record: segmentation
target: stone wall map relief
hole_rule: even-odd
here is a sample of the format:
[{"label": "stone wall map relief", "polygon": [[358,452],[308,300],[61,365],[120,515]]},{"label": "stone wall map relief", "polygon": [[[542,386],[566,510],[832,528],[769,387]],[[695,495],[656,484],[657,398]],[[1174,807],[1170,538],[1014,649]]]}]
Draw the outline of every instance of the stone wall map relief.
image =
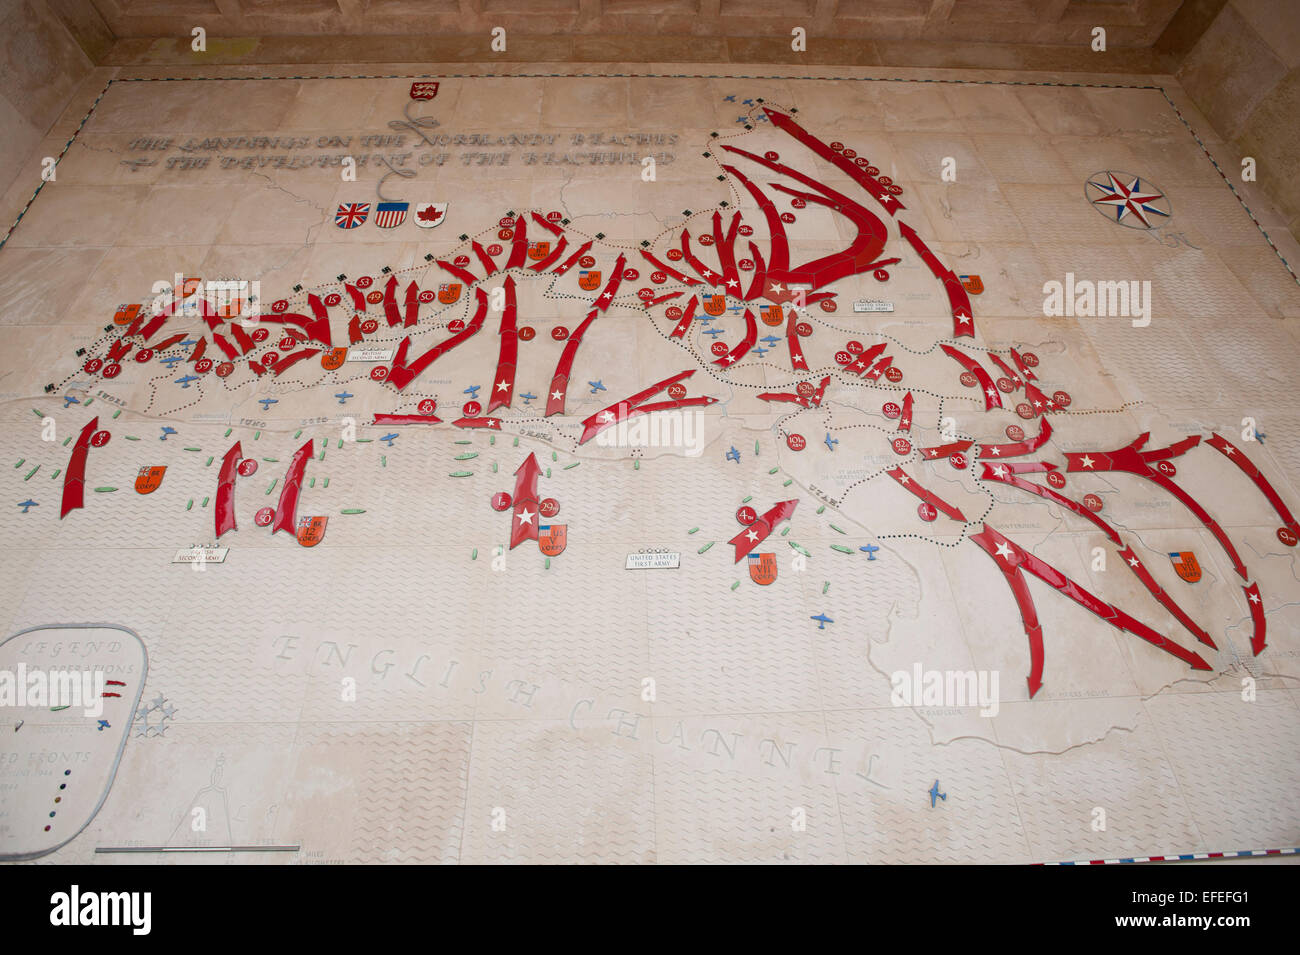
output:
[{"label": "stone wall map relief", "polygon": [[[221,858],[259,862],[1042,862],[1293,847],[1300,750],[1296,341],[1300,289],[1160,89],[714,76],[526,76],[114,81],[0,250],[4,478],[1,714],[0,857],[83,862],[231,847]],[[27,685],[69,664],[88,676],[99,713]]]}]

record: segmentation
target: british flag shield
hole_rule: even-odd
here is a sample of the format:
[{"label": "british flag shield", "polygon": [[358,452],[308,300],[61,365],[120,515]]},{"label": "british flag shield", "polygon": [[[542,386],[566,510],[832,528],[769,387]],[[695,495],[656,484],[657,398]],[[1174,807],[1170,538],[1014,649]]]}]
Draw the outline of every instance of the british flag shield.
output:
[{"label": "british flag shield", "polygon": [[335,224],[342,229],[351,229],[361,226],[366,220],[370,211],[370,203],[346,203],[339,205],[335,218]]},{"label": "british flag shield", "polygon": [[410,94],[411,100],[420,100],[424,101],[431,100],[436,97],[439,89],[439,82],[419,81],[411,83]]},{"label": "british flag shield", "polygon": [[405,220],[409,206],[408,202],[381,202],[376,205],[375,212],[375,225],[380,228],[393,228],[399,225]]}]

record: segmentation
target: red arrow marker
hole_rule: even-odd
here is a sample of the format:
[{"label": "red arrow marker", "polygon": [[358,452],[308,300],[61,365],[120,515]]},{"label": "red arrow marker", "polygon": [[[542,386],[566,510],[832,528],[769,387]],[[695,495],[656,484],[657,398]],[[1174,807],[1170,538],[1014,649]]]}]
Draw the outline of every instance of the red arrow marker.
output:
[{"label": "red arrow marker", "polygon": [[678,323],[670,334],[670,338],[676,338],[680,339],[684,337],[688,331],[699,303],[698,297],[693,295],[686,307],[681,318]]},{"label": "red arrow marker", "polygon": [[905,397],[902,406],[902,412],[899,420],[898,431],[906,432],[910,432],[912,421],[913,395],[910,390]]},{"label": "red arrow marker", "polygon": [[397,304],[396,297],[397,280],[395,275],[390,275],[385,285],[383,303],[386,319],[389,327],[396,326],[403,320]]},{"label": "red arrow marker", "polygon": [[528,265],[529,269],[536,272],[543,272],[552,266],[560,257],[563,253],[567,245],[567,238],[562,236],[560,240],[555,247],[546,257],[541,260]]},{"label": "red arrow marker", "polygon": [[641,256],[654,266],[655,270],[663,272],[675,281],[689,285],[701,284],[701,280],[690,277],[666,264],[647,250],[641,248],[640,252]]},{"label": "red arrow marker", "polygon": [[471,246],[485,270],[485,278],[490,276],[497,271],[497,266],[494,260],[480,244],[476,241],[472,241]]},{"label": "red arrow marker", "polygon": [[99,425],[97,415],[83,427],[75,444],[65,471],[60,518],[64,518],[69,512],[84,507],[84,491],[85,469],[91,438]]},{"label": "red arrow marker", "polygon": [[808,371],[807,362],[803,354],[796,329],[797,321],[797,313],[792,309],[788,315],[787,328],[787,344],[792,367],[795,372]]},{"label": "red arrow marker", "polygon": [[1012,382],[1015,389],[1018,390],[1024,383],[1020,376],[1006,364],[1006,362],[993,352],[989,350],[988,356],[1003,373],[1005,377]]},{"label": "red arrow marker", "polygon": [[973,440],[962,440],[944,445],[920,449],[924,456],[924,460],[945,459],[952,454],[967,451],[973,444]]},{"label": "red arrow marker", "polygon": [[1045,417],[1041,423],[1040,434],[1034,438],[1014,443],[994,445],[982,445],[978,457],[983,458],[1001,458],[1021,456],[1027,454],[1033,453],[1043,446],[1051,436],[1052,432],[1050,423]]},{"label": "red arrow marker", "polygon": [[467,287],[472,285],[478,281],[477,277],[467,270],[447,261],[439,259],[435,261],[442,269],[450,273],[461,280]]},{"label": "red arrow marker", "polygon": [[237,475],[237,468],[242,457],[241,443],[237,441],[224,455],[219,474],[215,500],[214,518],[216,539],[219,540],[225,532],[236,529],[236,518],[234,506],[234,488]]},{"label": "red arrow marker", "polygon": [[757,321],[751,309],[745,309],[746,331],[744,338],[727,354],[712,362],[716,365],[728,367],[741,359],[753,346],[757,340],[758,334]]},{"label": "red arrow marker", "polygon": [[965,524],[966,519],[960,510],[925,488],[904,472],[902,468],[896,467],[885,472],[904,488],[926,502],[930,504],[950,518]]},{"label": "red arrow marker", "polygon": [[1207,632],[1198,626],[1154,579],[1129,545],[1119,552],[1126,565],[1135,574],[1148,590],[1177,620],[1203,644],[1213,649],[1218,649]]},{"label": "red arrow marker", "polygon": [[1266,619],[1264,613],[1260,591],[1257,582],[1242,588],[1246,595],[1253,623],[1253,633],[1251,641],[1252,653],[1257,656],[1266,648]]},{"label": "red arrow marker", "polygon": [[516,287],[513,276],[508,275],[504,281],[505,303],[498,334],[500,338],[499,355],[496,372],[494,377],[487,411],[490,412],[499,407],[509,407],[513,396],[515,375],[518,359],[518,337],[516,323]]},{"label": "red arrow marker", "polygon": [[407,356],[411,340],[409,335],[403,339],[394,358],[386,380],[400,391],[425,370],[440,356],[470,338],[482,328],[487,313],[488,301],[486,292],[481,288],[475,289],[477,301],[476,310],[471,321],[463,330],[437,345],[407,365]]},{"label": "red arrow marker", "polygon": [[765,111],[773,125],[794,138],[824,160],[833,164],[865,190],[891,215],[904,208],[903,204],[886,190],[875,177],[867,174],[866,170],[829,146],[795,122],[788,116],[765,107]]},{"label": "red arrow marker", "polygon": [[552,232],[553,234],[563,236],[564,230],[560,226],[553,223],[548,220],[534,211],[530,213],[531,217],[536,223]]},{"label": "red arrow marker", "polygon": [[1013,348],[1010,353],[1024,380],[1030,381],[1036,380],[1036,376],[1032,371],[1025,363],[1019,353]]},{"label": "red arrow marker", "polygon": [[1259,470],[1241,450],[1215,432],[1207,443],[1233,462],[1244,473],[1250,477],[1281,518],[1285,526],[1300,537],[1300,526],[1277,492]]},{"label": "red arrow marker", "polygon": [[294,455],[287,470],[272,526],[272,534],[285,529],[292,535],[296,535],[296,509],[306,464],[312,455],[313,441],[309,439]]},{"label": "red arrow marker", "polygon": [[993,464],[985,463],[982,479],[995,481],[1013,486],[1052,501],[1057,504],[1090,521],[1105,533],[1118,546],[1121,542],[1118,534],[1109,523],[1081,504],[1060,494],[1052,489],[1020,477],[1012,471],[1013,467],[1027,471],[1032,465],[1024,465],[1014,466],[1001,463]]},{"label": "red arrow marker", "polygon": [[365,295],[361,290],[351,283],[345,283],[345,290],[348,294],[351,300],[354,311],[363,312],[367,311],[367,305]]},{"label": "red arrow marker", "polygon": [[539,508],[538,482],[541,470],[534,453],[530,453],[515,471],[516,480],[513,502],[510,549],[512,549],[525,540],[538,540]]},{"label": "red arrow marker", "polygon": [[500,430],[502,422],[500,418],[494,417],[463,417],[454,421],[453,425],[460,428],[469,429],[485,428],[492,430]]},{"label": "red arrow marker", "polygon": [[715,403],[718,399],[707,397],[688,398],[645,405],[640,404],[649,397],[694,374],[695,369],[688,369],[655,384],[584,419],[584,431],[578,443],[584,443],[606,428],[637,415],[691,406],[704,406]]},{"label": "red arrow marker", "polygon": [[373,424],[380,425],[434,424],[441,423],[442,419],[434,415],[414,414],[389,414],[375,413]]},{"label": "red arrow marker", "polygon": [[519,268],[523,267],[527,260],[526,256],[528,245],[526,234],[526,220],[521,216],[517,218],[513,237],[511,253],[507,261],[506,269]]},{"label": "red arrow marker", "polygon": [[589,251],[592,246],[592,241],[588,241],[580,247],[567,259],[558,267],[554,269],[552,274],[560,275],[564,274],[572,268],[579,260],[583,256]]},{"label": "red arrow marker", "polygon": [[797,498],[779,502],[766,512],[758,517],[755,521],[729,541],[734,547],[734,563],[738,562],[767,538],[779,523],[788,519],[793,515],[798,503]]},{"label": "red arrow marker", "polygon": [[983,390],[986,404],[986,411],[1002,407],[1000,396],[989,375],[978,361],[952,346],[945,343],[940,343],[941,350],[968,371],[974,374]]}]

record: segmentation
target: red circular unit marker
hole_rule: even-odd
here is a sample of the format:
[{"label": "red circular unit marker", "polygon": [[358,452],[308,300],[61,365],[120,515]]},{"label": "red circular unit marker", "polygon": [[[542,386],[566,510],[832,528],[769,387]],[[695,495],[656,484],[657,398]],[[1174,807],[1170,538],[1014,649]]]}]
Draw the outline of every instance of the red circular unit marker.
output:
[{"label": "red circular unit marker", "polygon": [[292,350],[296,344],[296,340],[291,336],[284,336],[279,341],[277,347],[281,350],[286,352]]},{"label": "red circular unit marker", "polygon": [[105,430],[101,430],[94,433],[90,442],[93,447],[98,448],[102,447],[110,441],[111,435],[109,431]]},{"label": "red circular unit marker", "polygon": [[901,407],[897,404],[893,402],[886,402],[882,408],[882,413],[888,418],[892,420],[898,418],[901,414]]},{"label": "red circular unit marker", "polygon": [[754,523],[757,518],[757,514],[753,508],[747,505],[743,505],[736,511],[736,518],[739,523],[744,526],[748,526]]},{"label": "red circular unit marker", "polygon": [[780,220],[786,224],[793,224],[796,220],[796,216],[790,212],[785,212],[780,214]]},{"label": "red circular unit marker", "polygon": [[463,416],[472,418],[480,415],[482,410],[481,404],[477,401],[469,401],[464,404],[462,408]]},{"label": "red circular unit marker", "polygon": [[275,313],[282,313],[286,311],[289,304],[287,300],[281,299],[272,303],[271,310]]},{"label": "red circular unit marker", "polygon": [[1016,406],[1016,413],[1022,418],[1027,420],[1034,418],[1034,410],[1028,403],[1022,402]]},{"label": "red circular unit marker", "polygon": [[360,330],[365,334],[371,334],[378,330],[378,322],[372,319],[368,319],[360,323]]},{"label": "red circular unit marker", "polygon": [[[674,248],[675,249],[669,249],[666,254],[668,259],[671,261],[680,261],[683,257],[682,250]],[[580,264],[584,264],[584,267],[590,267],[585,265],[583,260],[580,260]],[[591,264],[594,264],[594,258]]]},{"label": "red circular unit marker", "polygon": [[653,283],[658,284],[663,284],[667,279],[667,273],[657,270],[652,272],[650,278]]},{"label": "red circular unit marker", "polygon": [[667,391],[668,397],[673,400],[680,400],[686,396],[687,390],[685,386],[679,382],[669,385]]},{"label": "red circular unit marker", "polygon": [[560,503],[554,498],[545,498],[539,504],[539,514],[543,517],[551,518],[558,514],[560,510]]},{"label": "red circular unit marker", "polygon": [[104,363],[100,358],[91,358],[84,363],[83,367],[83,371],[88,374],[95,374],[103,367]]},{"label": "red circular unit marker", "polygon": [[897,383],[901,381],[903,377],[902,369],[892,366],[885,370],[884,377],[891,383]]},{"label": "red circular unit marker", "polygon": [[1025,432],[1019,425],[1011,424],[1004,430],[1009,440],[1013,442],[1021,442],[1025,437]]},{"label": "red circular unit marker", "polygon": [[580,257],[578,264],[585,269],[591,269],[596,263],[595,258],[589,255],[584,255]]},{"label": "red circular unit marker", "polygon": [[386,366],[378,365],[371,369],[369,376],[373,381],[382,381],[386,379],[388,373],[388,369]]},{"label": "red circular unit marker", "polygon": [[437,406],[435,399],[422,399],[417,406],[417,411],[423,415],[434,415]]},{"label": "red circular unit marker", "polygon": [[949,463],[954,469],[961,470],[965,469],[967,465],[967,460],[964,454],[960,452],[955,452],[949,456]]},{"label": "red circular unit marker", "polygon": [[846,343],[846,350],[855,355],[862,354],[865,350],[865,346],[860,342],[855,340],[851,340]]},{"label": "red circular unit marker", "polygon": [[918,505],[917,512],[919,517],[926,522],[932,522],[937,518],[938,512],[934,505],[928,502],[922,502]]},{"label": "red circular unit marker", "polygon": [[1058,390],[1053,393],[1052,398],[1053,402],[1060,408],[1068,408],[1072,401],[1071,396],[1065,391]]},{"label": "red circular unit marker", "polygon": [[503,511],[511,507],[512,503],[512,496],[506,492],[497,492],[492,497],[490,501],[492,508],[497,511]]},{"label": "red circular unit marker", "polygon": [[996,385],[1001,392],[1008,394],[1012,392],[1015,388],[1013,381],[1011,379],[1004,377],[997,378]]},{"label": "red circular unit marker", "polygon": [[1033,352],[1024,352],[1021,356],[1023,363],[1028,367],[1037,367],[1039,364],[1039,358]]},{"label": "red circular unit marker", "polygon": [[808,322],[798,322],[795,327],[796,334],[802,337],[809,337],[813,332],[813,327]]},{"label": "red circular unit marker", "polygon": [[448,331],[454,334],[458,334],[466,328],[465,323],[462,319],[454,319],[448,323]]},{"label": "red circular unit marker", "polygon": [[1296,547],[1298,539],[1297,536],[1290,528],[1284,526],[1277,529],[1276,534],[1280,542],[1289,547]]},{"label": "red circular unit marker", "polygon": [[962,371],[959,376],[959,380],[962,385],[966,387],[975,387],[978,383],[978,378],[971,371]]},{"label": "red circular unit marker", "polygon": [[802,435],[795,433],[787,435],[787,446],[794,451],[802,451],[806,446],[806,440]]},{"label": "red circular unit marker", "polygon": [[377,304],[383,301],[384,297],[384,293],[379,290],[375,290],[368,293],[365,298],[368,304]]},{"label": "red circular unit marker", "polygon": [[145,348],[137,351],[134,356],[134,360],[138,363],[146,363],[152,359],[154,353],[152,349]]},{"label": "red circular unit marker", "polygon": [[273,508],[268,506],[260,509],[256,512],[254,519],[256,526],[263,527],[268,526],[274,521],[275,511]]},{"label": "red circular unit marker", "polygon": [[433,301],[435,297],[435,293],[431,290],[423,290],[418,293],[417,298],[418,302],[423,303],[428,303]]},{"label": "red circular unit marker", "polygon": [[242,477],[249,477],[255,474],[258,469],[258,461],[255,459],[247,458],[241,460],[237,468],[238,474]]},{"label": "red circular unit marker", "polygon": [[906,455],[910,453],[912,448],[910,441],[905,438],[899,437],[892,440],[892,447],[895,453],[899,455]]},{"label": "red circular unit marker", "polygon": [[219,377],[224,378],[230,376],[234,370],[234,365],[229,362],[222,362],[215,367],[215,374]]},{"label": "red circular unit marker", "polygon": [[1059,490],[1065,486],[1066,482],[1065,476],[1060,471],[1049,471],[1046,477],[1047,483],[1052,487]]},{"label": "red circular unit marker", "polygon": [[630,282],[639,280],[639,273],[636,269],[628,268],[623,271],[623,280]]},{"label": "red circular unit marker", "polygon": [[1101,511],[1103,507],[1103,501],[1097,494],[1089,493],[1082,498],[1083,505],[1091,511],[1095,513]]},{"label": "red circular unit marker", "polygon": [[341,296],[337,293],[330,293],[324,297],[323,302],[326,306],[333,307],[338,306],[342,301]]},{"label": "red circular unit marker", "polygon": [[253,342],[259,344],[266,341],[269,337],[269,330],[265,328],[260,327],[255,329],[251,334],[251,338]]},{"label": "red circular unit marker", "polygon": [[828,298],[820,300],[819,305],[822,311],[829,313],[833,313],[837,311],[838,306],[835,300],[831,298]]},{"label": "red circular unit marker", "polygon": [[729,349],[725,342],[715,340],[710,347],[710,349],[713,355],[720,357],[727,354]]},{"label": "red circular unit marker", "polygon": [[801,397],[808,398],[813,396],[816,391],[816,387],[809,382],[803,381],[796,384],[796,393]]},{"label": "red circular unit marker", "polygon": [[373,283],[373,279],[369,276],[362,276],[356,280],[355,286],[362,290],[370,288]]},{"label": "red circular unit marker", "polygon": [[854,358],[852,354],[845,350],[842,350],[835,353],[834,360],[841,365],[846,365],[852,362]]},{"label": "red circular unit marker", "polygon": [[560,325],[551,329],[551,337],[556,341],[562,341],[568,338],[569,332],[566,326]]},{"label": "red circular unit marker", "polygon": [[486,251],[489,256],[498,256],[504,251],[501,245],[494,243],[487,247]]},{"label": "red circular unit marker", "polygon": [[520,327],[517,331],[517,333],[519,340],[526,342],[534,339],[536,334],[535,328],[526,325]]}]

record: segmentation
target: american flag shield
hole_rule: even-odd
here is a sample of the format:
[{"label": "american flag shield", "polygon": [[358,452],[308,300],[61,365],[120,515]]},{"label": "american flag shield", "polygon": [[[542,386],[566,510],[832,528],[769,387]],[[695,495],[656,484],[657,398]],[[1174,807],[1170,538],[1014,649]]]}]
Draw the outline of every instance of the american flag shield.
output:
[{"label": "american flag shield", "polygon": [[380,228],[393,228],[401,224],[405,219],[409,206],[408,202],[381,202],[376,205],[375,214],[375,225]]}]

